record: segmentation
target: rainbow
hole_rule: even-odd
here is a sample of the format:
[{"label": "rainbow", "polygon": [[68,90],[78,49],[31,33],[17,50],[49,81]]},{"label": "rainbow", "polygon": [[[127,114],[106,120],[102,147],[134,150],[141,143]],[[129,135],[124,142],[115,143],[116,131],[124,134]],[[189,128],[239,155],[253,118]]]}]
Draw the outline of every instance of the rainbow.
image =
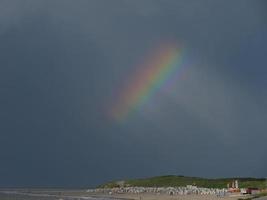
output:
[{"label": "rainbow", "polygon": [[144,64],[138,67],[139,71],[135,75],[128,85],[122,90],[118,96],[118,99],[110,111],[110,116],[115,120],[120,122],[123,121],[135,111],[139,110],[171,77],[180,67],[181,63],[181,51],[173,44],[161,44],[159,48],[158,48],[152,53],[152,57],[146,60]]}]

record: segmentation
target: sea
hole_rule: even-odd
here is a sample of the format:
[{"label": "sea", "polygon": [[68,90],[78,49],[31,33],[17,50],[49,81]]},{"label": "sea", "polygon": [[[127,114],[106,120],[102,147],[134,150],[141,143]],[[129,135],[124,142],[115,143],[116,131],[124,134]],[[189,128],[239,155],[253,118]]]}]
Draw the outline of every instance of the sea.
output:
[{"label": "sea", "polygon": [[0,191],[0,200],[119,200],[119,199],[104,197],[98,197],[80,196],[72,196],[60,195],[42,194],[25,193],[13,191]]}]

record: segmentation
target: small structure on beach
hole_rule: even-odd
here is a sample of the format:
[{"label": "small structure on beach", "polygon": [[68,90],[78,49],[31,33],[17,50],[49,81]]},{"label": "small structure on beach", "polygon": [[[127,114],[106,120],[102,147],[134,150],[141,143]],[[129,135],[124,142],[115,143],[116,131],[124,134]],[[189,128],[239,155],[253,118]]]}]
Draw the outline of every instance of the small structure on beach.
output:
[{"label": "small structure on beach", "polygon": [[240,192],[239,185],[239,184],[238,180],[233,180],[232,182],[227,184],[228,192],[232,193],[236,193]]},{"label": "small structure on beach", "polygon": [[246,193],[249,194],[255,195],[253,194],[259,194],[260,192],[259,188],[254,188],[250,187],[246,189]]}]

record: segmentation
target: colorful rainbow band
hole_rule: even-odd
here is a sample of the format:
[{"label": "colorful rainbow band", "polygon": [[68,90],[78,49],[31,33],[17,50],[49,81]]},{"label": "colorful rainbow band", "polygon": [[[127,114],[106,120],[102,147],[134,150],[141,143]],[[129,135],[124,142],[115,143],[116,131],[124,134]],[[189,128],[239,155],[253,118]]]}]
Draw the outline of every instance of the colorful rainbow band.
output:
[{"label": "colorful rainbow band", "polygon": [[111,117],[117,121],[122,121],[124,120],[133,113],[141,108],[153,95],[157,91],[163,86],[166,81],[170,78],[172,74],[176,72],[179,67],[181,63],[181,53],[175,45],[166,44],[160,46],[159,50],[153,54],[153,57],[148,60],[145,64],[138,68],[142,69],[135,75],[133,79],[130,83],[121,93],[118,100],[111,110]]}]

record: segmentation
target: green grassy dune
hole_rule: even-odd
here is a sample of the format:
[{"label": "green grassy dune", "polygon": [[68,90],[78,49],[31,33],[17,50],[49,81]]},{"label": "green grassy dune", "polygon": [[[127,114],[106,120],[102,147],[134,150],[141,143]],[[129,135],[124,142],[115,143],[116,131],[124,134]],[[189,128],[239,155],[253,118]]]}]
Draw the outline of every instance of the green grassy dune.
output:
[{"label": "green grassy dune", "polygon": [[239,187],[241,188],[254,187],[261,188],[259,189],[267,188],[267,179],[263,178],[226,178],[210,179],[194,177],[177,176],[173,175],[169,175],[167,176],[159,176],[155,177],[138,179],[134,179],[119,181],[115,181],[104,184],[99,186],[99,188],[106,188],[131,186],[154,187],[174,187],[190,185],[195,185],[199,187],[212,188],[225,188],[227,187],[227,183],[231,183],[234,180],[239,180]]}]

